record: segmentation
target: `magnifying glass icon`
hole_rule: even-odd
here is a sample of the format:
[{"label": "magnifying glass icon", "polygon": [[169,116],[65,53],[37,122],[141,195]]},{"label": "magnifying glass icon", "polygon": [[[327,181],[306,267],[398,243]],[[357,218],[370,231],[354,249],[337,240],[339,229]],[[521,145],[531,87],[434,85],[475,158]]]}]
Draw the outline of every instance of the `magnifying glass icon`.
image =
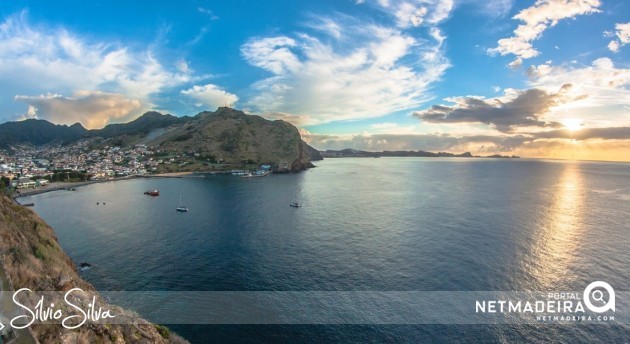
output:
[{"label": "magnifying glass icon", "polygon": [[595,290],[591,295],[592,295],[593,300],[601,302],[604,302],[603,297],[603,292],[599,290]]}]

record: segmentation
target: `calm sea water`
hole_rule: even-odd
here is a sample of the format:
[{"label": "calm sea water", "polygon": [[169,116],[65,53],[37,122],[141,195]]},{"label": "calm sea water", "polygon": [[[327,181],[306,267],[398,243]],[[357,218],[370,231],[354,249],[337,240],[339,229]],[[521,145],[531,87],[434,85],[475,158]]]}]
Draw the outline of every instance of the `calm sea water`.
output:
[{"label": "calm sea water", "polygon": [[[31,196],[36,211],[55,229],[62,246],[75,262],[89,262],[95,266],[81,274],[100,290],[257,291],[408,291],[581,290],[592,281],[605,280],[619,290],[630,290],[630,164],[526,160],[392,158],[330,159],[317,163],[318,167],[302,173],[245,179],[229,176],[208,176],[204,178],[146,179],[97,184],[66,191]],[[622,325],[544,325],[296,325],[172,326],[175,330],[193,342],[264,342],[331,341],[338,342],[445,342],[583,341],[629,342],[630,327]],[[184,214],[174,212],[180,196],[191,212]],[[160,197],[144,196],[143,192],[154,187],[161,191]],[[296,200],[304,205],[298,210],[287,205]]]}]

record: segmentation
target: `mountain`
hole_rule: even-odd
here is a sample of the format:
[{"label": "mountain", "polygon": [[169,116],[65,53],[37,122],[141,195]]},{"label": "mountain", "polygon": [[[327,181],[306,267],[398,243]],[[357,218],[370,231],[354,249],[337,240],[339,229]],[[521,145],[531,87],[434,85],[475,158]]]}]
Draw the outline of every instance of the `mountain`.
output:
[{"label": "mountain", "polygon": [[89,132],[89,136],[94,137],[111,138],[123,135],[127,135],[148,134],[153,130],[167,127],[178,124],[183,124],[192,118],[188,117],[178,117],[167,114],[164,115],[158,112],[152,111],[146,113],[134,120],[126,123],[114,124],[110,124],[101,129],[91,130]]},{"label": "mountain", "polygon": [[[0,196],[0,254],[0,285],[5,291],[7,286],[14,290],[25,288],[35,291],[54,291],[67,292],[74,288],[79,288],[86,293],[72,293],[72,304],[85,306],[92,302],[92,296],[96,297],[98,307],[111,312],[116,318],[116,323],[102,324],[87,324],[74,330],[64,330],[60,324],[49,325],[33,324],[30,332],[19,332],[18,343],[23,342],[28,343],[33,341],[25,340],[32,335],[39,343],[185,343],[186,341],[162,326],[157,326],[122,308],[105,303],[94,287],[79,276],[76,265],[61,248],[51,227],[31,210],[15,204],[8,197]],[[55,304],[66,315],[77,314],[75,310],[69,308],[63,299],[63,293],[48,293],[46,300]]]},{"label": "mountain", "polygon": [[320,152],[322,156],[327,158],[336,157],[464,157],[469,158],[474,156],[469,151],[461,154],[456,154],[444,152],[440,152],[436,153],[419,150],[420,151],[391,151],[373,152],[350,149],[345,149],[343,150],[329,150]]},{"label": "mountain", "polygon": [[35,119],[28,119],[23,121],[9,122],[0,125],[0,148],[7,148],[11,145],[22,144],[43,145],[56,143],[61,144],[75,141],[88,134],[88,132],[81,124],[77,123],[71,126],[63,125],[55,125],[45,120]]},{"label": "mountain", "polygon": [[147,143],[152,146],[157,146],[164,151],[193,152],[203,156],[210,156],[214,160],[229,163],[240,163],[245,161],[277,164],[280,170],[297,171],[312,167],[311,161],[323,159],[318,151],[306,144],[302,139],[297,128],[289,123],[281,120],[269,121],[259,116],[249,115],[237,110],[226,107],[221,107],[215,112],[203,112],[192,118],[183,125]]},{"label": "mountain", "polygon": [[[287,122],[278,120],[270,121],[258,116],[248,115],[240,111],[226,107],[222,107],[214,112],[204,111],[193,117],[177,117],[168,114],[164,115],[157,112],[148,112],[131,122],[118,124],[111,124],[101,129],[87,130],[79,124],[70,126],[56,125],[44,120],[31,119],[18,122],[11,122],[0,125],[0,145],[5,148],[17,144],[45,145],[50,144],[70,143],[80,139],[90,139],[103,146],[132,146],[140,143],[152,146],[157,146],[160,151],[168,153],[191,153],[226,163],[239,164],[243,162],[270,163],[276,165],[280,171],[297,171],[312,167],[311,161],[323,159],[320,153],[303,141],[296,127]],[[187,166],[189,170],[201,170],[204,166]]]},{"label": "mountain", "polygon": [[129,135],[132,136],[144,136],[156,129],[165,128],[173,125],[182,124],[191,119],[190,117],[176,117],[169,114],[163,115],[157,112],[148,112],[131,122],[118,124],[110,124],[101,129],[86,130],[79,122],[71,126],[63,125],[57,125],[45,120],[37,119],[29,119],[21,121],[11,122],[0,124],[0,148],[7,148],[12,145],[19,144],[28,144],[36,146],[51,144],[62,144],[71,143],[82,138],[92,138],[99,137],[105,139]]}]

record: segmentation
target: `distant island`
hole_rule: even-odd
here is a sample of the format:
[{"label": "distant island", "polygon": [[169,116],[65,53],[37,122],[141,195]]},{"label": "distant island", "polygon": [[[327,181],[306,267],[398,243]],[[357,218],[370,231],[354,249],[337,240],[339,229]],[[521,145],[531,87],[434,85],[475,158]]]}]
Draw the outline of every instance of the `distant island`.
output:
[{"label": "distant island", "polygon": [[468,152],[457,154],[442,152],[435,153],[420,150],[416,151],[389,151],[373,152],[351,149],[346,149],[342,150],[332,150],[320,151],[321,157],[328,158],[367,157],[375,158],[384,157],[450,157],[473,158],[505,158],[509,159],[514,158],[520,158],[514,155],[510,156],[498,155],[498,154],[486,156],[475,156]]}]

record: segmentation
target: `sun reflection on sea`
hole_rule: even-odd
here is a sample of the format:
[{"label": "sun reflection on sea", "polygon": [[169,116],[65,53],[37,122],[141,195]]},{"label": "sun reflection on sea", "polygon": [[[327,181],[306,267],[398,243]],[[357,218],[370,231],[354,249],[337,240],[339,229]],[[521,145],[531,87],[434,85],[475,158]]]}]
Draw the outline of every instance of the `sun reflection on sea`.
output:
[{"label": "sun reflection on sea", "polygon": [[535,233],[534,244],[531,251],[533,256],[530,262],[530,272],[539,290],[555,290],[560,287],[565,286],[574,278],[570,268],[574,260],[579,254],[579,249],[583,232],[584,198],[585,194],[583,184],[583,178],[577,165],[567,163],[556,187],[548,192],[555,192],[552,202],[541,218],[537,219],[536,228],[539,230]]}]

